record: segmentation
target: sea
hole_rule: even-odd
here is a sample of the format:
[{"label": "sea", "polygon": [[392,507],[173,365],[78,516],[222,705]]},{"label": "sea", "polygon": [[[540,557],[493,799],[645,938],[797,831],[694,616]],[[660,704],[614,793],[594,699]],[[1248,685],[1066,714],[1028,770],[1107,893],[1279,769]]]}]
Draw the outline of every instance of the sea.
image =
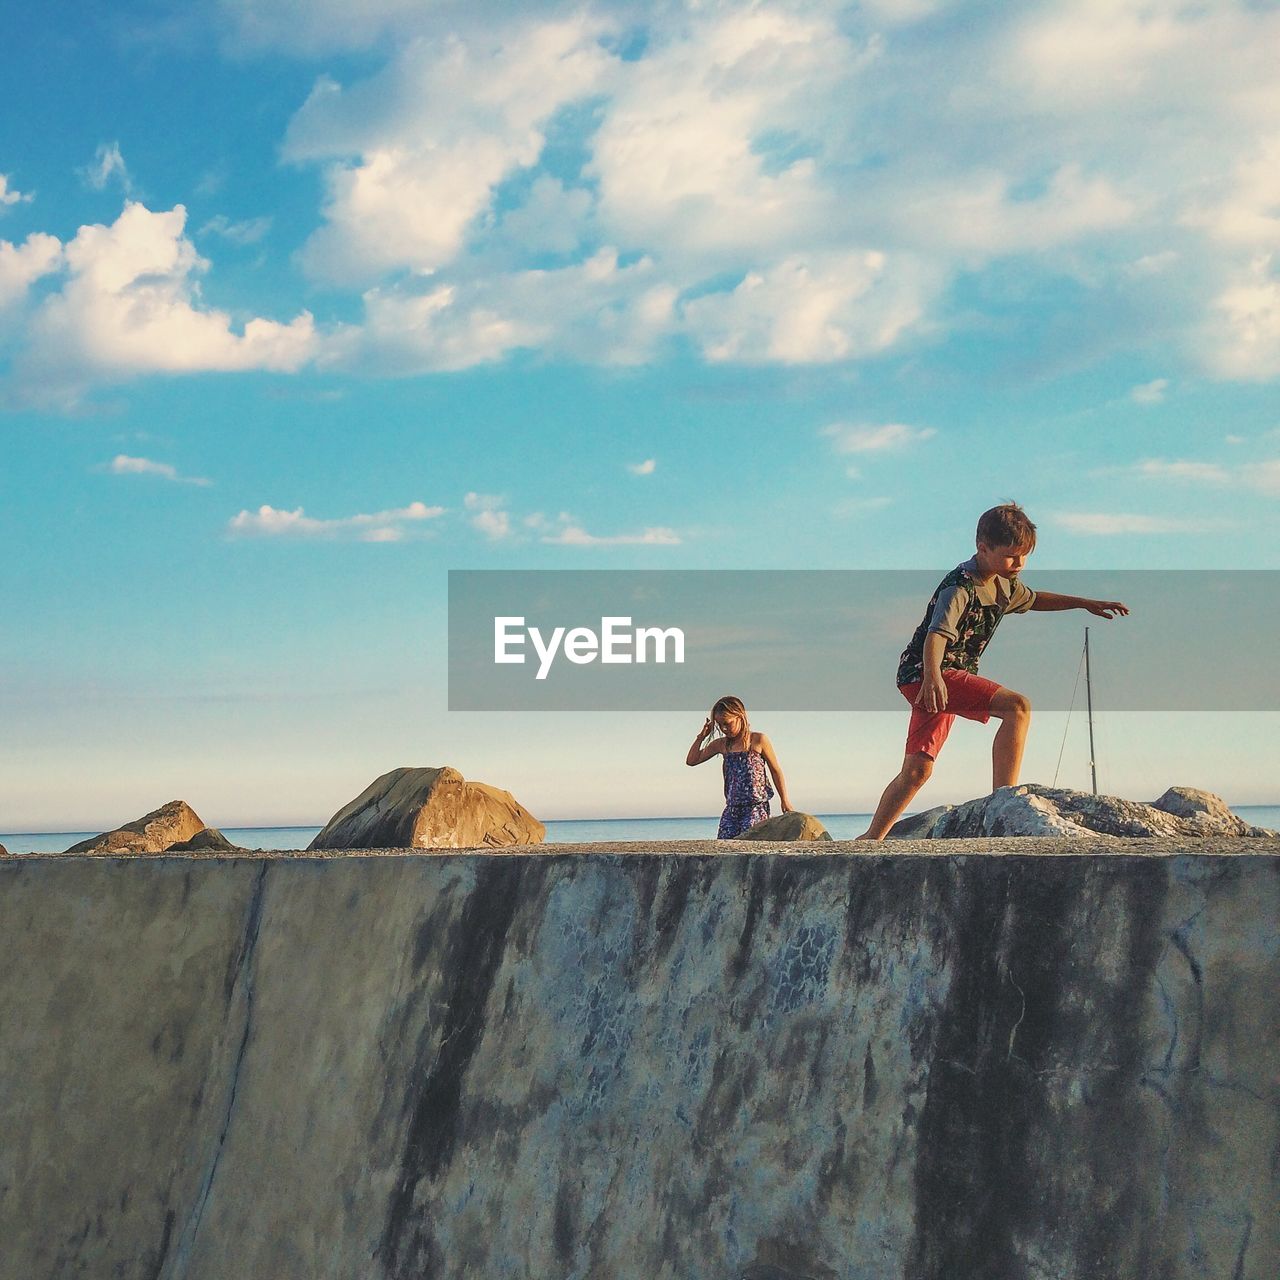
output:
[{"label": "sea", "polygon": [[[546,820],[546,844],[572,844],[629,841],[634,842],[714,839],[719,815],[699,817]],[[222,828],[224,836],[234,845],[253,850],[303,850],[322,828],[318,826]],[[0,833],[0,843],[12,854],[59,852],[99,832]],[[871,815],[867,813],[817,815],[834,840],[852,839],[866,830]],[[1231,807],[1234,813],[1253,825],[1280,831],[1280,805],[1244,805]]]}]

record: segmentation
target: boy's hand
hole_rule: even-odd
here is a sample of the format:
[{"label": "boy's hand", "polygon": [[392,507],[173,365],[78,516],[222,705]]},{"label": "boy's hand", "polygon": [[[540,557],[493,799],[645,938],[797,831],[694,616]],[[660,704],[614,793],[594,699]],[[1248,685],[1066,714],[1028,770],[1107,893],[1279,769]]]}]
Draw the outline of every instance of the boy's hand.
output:
[{"label": "boy's hand", "polygon": [[1129,610],[1123,603],[1116,601],[1105,601],[1091,600],[1086,602],[1085,607],[1089,613],[1109,620],[1116,616],[1128,616]]},{"label": "boy's hand", "polygon": [[947,688],[943,681],[926,673],[921,686],[914,703],[932,714],[945,710],[947,703]]}]

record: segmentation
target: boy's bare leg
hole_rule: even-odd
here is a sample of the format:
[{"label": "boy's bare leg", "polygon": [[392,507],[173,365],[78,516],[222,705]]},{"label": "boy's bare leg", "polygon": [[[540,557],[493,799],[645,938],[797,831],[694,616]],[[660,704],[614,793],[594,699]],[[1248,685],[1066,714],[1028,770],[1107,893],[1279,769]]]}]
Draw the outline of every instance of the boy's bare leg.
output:
[{"label": "boy's bare leg", "polygon": [[883,793],[867,831],[856,839],[881,840],[931,775],[934,762],[929,756],[919,753],[905,755],[901,771],[888,785]]},{"label": "boy's bare leg", "polygon": [[1019,779],[1023,752],[1031,718],[1031,703],[1025,696],[1002,686],[993,697],[990,712],[1002,721],[992,745],[993,790],[1006,786],[1016,785]]}]

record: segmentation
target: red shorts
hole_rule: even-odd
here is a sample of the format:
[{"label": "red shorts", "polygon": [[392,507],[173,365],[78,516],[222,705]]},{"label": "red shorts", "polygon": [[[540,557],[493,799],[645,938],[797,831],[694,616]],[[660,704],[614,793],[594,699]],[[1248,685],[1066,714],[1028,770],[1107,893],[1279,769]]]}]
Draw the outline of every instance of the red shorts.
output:
[{"label": "red shorts", "polygon": [[935,759],[947,737],[957,715],[983,723],[989,722],[991,702],[1001,686],[997,683],[975,674],[958,670],[946,670],[941,674],[948,694],[946,710],[939,712],[929,712],[913,703],[921,687],[921,681],[898,686],[900,691],[913,705],[906,743],[906,754],[923,754]]}]

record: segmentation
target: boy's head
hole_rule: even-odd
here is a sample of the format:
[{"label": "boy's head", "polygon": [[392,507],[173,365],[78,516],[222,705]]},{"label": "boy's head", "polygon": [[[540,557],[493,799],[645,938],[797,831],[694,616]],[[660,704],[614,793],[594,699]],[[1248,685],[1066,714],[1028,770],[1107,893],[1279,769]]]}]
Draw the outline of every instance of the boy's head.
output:
[{"label": "boy's head", "polygon": [[1036,527],[1017,503],[1009,502],[992,508],[983,513],[977,522],[976,539],[979,548],[1011,548],[1027,554],[1034,550],[1036,543]]}]

